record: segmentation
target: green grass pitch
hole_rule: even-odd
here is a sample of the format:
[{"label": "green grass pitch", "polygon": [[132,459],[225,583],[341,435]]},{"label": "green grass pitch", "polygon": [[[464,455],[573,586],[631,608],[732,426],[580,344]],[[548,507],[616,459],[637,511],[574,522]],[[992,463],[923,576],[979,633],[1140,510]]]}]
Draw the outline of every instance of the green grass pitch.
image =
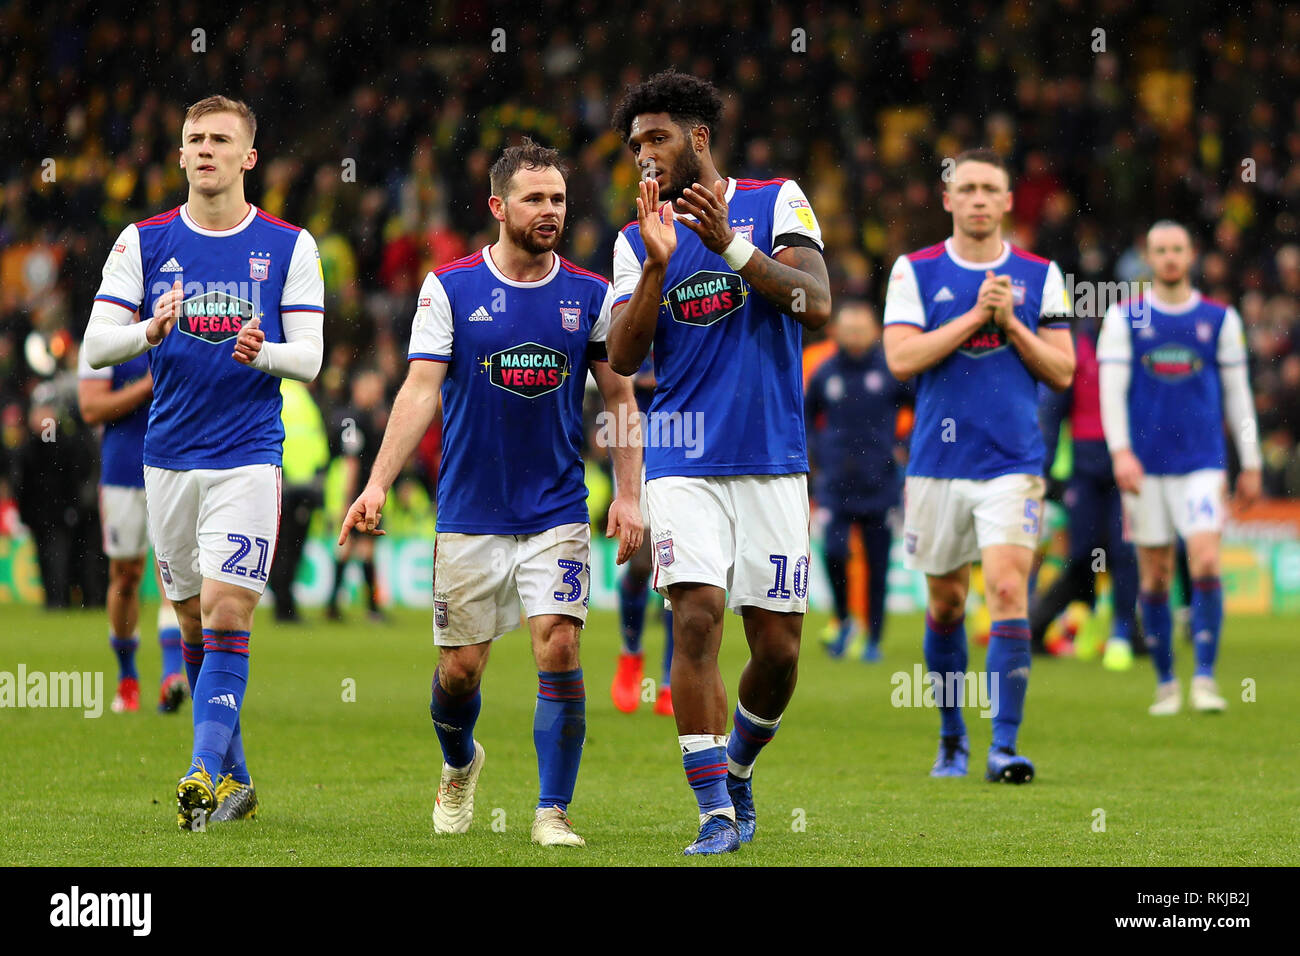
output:
[{"label": "green grass pitch", "polygon": [[[441,759],[427,710],[434,656],[428,612],[401,611],[387,627],[363,621],[278,626],[259,612],[243,723],[249,762],[261,799],[260,819],[186,834],[175,827],[174,784],[186,767],[191,739],[191,706],[175,717],[153,712],[159,655],[152,628],[141,644],[142,711],[128,716],[108,713],[116,673],[102,613],[60,613],[6,606],[0,642],[0,672],[104,671],[105,713],[95,720],[69,709],[0,709],[0,865],[966,865],[1295,865],[1300,859],[1295,803],[1300,777],[1295,731],[1300,679],[1294,623],[1274,618],[1229,618],[1224,638],[1219,680],[1230,707],[1224,715],[1146,716],[1154,682],[1145,658],[1126,674],[1105,673],[1097,663],[1035,659],[1020,749],[1036,762],[1039,776],[1029,786],[990,785],[981,780],[989,723],[969,711],[973,774],[966,779],[930,780],[939,720],[932,710],[892,707],[890,675],[920,662],[920,618],[891,617],[881,664],[827,660],[816,641],[825,618],[810,614],[797,692],[779,735],[759,760],[754,784],[760,824],[756,841],[726,858],[686,861],[679,852],[694,837],[696,815],[677,752],[673,723],[644,707],[631,717],[615,712],[608,693],[617,647],[615,615],[594,611],[583,639],[589,730],[571,818],[589,843],[585,850],[532,847],[528,835],[537,786],[531,727],[536,681],[524,631],[502,638],[488,669],[477,736],[487,750],[473,830],[463,837],[434,837],[430,815]],[[722,667],[730,702],[746,654],[739,619],[728,615]],[[647,626],[647,660],[657,660],[663,637],[653,612]],[[1193,664],[1189,646],[1178,641],[1178,670],[1185,687]],[[1245,679],[1254,680],[1255,701],[1242,701]],[[983,650],[972,646],[971,667],[982,667]]]}]

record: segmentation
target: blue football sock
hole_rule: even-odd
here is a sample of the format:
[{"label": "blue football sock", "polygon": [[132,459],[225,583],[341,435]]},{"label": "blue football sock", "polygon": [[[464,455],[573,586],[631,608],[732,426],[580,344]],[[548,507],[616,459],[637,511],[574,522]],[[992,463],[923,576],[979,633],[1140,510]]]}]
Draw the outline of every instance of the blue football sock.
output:
[{"label": "blue football sock", "polygon": [[122,638],[110,635],[110,645],[116,654],[119,662],[119,681],[130,678],[138,679],[138,674],[135,662],[135,656],[139,643],[138,637],[132,637]]},{"label": "blue football sock", "polygon": [[201,767],[211,774],[218,774],[223,766],[238,721],[249,673],[249,632],[217,630],[204,628],[204,659],[193,695],[194,717],[194,746],[191,770]]},{"label": "blue football sock", "polygon": [[1223,601],[1221,581],[1218,575],[1194,579],[1191,606],[1191,628],[1194,640],[1196,661],[1195,676],[1213,677],[1223,619]]},{"label": "blue football sock", "polygon": [[748,779],[752,774],[753,766],[760,752],[772,739],[779,728],[781,718],[767,719],[761,718],[751,713],[738,700],[733,719],[733,730],[729,737],[727,749],[728,772],[742,779]]},{"label": "blue football sock", "polygon": [[621,624],[621,633],[624,653],[635,654],[641,651],[645,612],[647,603],[647,592],[644,582],[638,584],[633,581],[633,575],[627,573],[621,580],[619,586],[619,605]]},{"label": "blue football sock", "polygon": [[711,735],[686,735],[678,737],[687,779],[696,797],[700,815],[720,812],[734,819],[734,809],[726,785],[728,763],[726,749],[723,744],[724,738]]},{"label": "blue football sock", "polygon": [[[937,622],[926,612],[923,650],[927,671],[940,675],[943,687],[948,684],[947,674],[964,674],[968,664],[967,642],[964,627],[964,616],[952,622],[944,623]],[[940,704],[941,732],[942,736],[961,736],[966,734],[965,722],[956,701],[949,701],[942,693],[935,693]]]},{"label": "blue football sock", "polygon": [[580,764],[586,729],[585,710],[585,691],[582,668],[564,672],[538,672],[539,689],[534,718],[534,740],[538,764],[540,786],[538,808],[557,806],[565,812],[572,799]]},{"label": "blue football sock", "polygon": [[179,627],[160,630],[159,636],[162,658],[162,679],[185,671],[181,648],[181,633]]},{"label": "blue football sock", "polygon": [[202,644],[194,644],[182,643],[182,656],[192,698],[196,697],[195,691],[204,659],[204,648]]},{"label": "blue football sock", "polygon": [[1164,683],[1173,679],[1172,615],[1168,592],[1150,592],[1142,591],[1139,597],[1139,607],[1147,645],[1160,683]]},{"label": "blue football sock", "polygon": [[1111,637],[1122,640],[1131,644],[1134,624],[1134,620],[1132,616],[1123,616],[1116,614],[1112,617]]},{"label": "blue football sock", "polygon": [[480,687],[476,686],[472,692],[458,696],[451,695],[440,683],[440,672],[435,671],[432,687],[430,713],[446,764],[457,769],[464,769],[474,760],[473,731],[481,709],[481,698]]},{"label": "blue football sock", "polygon": [[662,665],[663,669],[662,674],[661,687],[671,687],[670,673],[674,650],[673,623],[673,612],[669,609],[663,609],[663,620],[665,643]]},{"label": "blue football sock", "polygon": [[[1022,719],[1031,663],[1030,633],[1028,619],[1021,618],[993,621],[986,663],[988,699],[993,713],[992,747],[1014,750]],[[994,679],[997,683],[996,689],[992,686]]]}]

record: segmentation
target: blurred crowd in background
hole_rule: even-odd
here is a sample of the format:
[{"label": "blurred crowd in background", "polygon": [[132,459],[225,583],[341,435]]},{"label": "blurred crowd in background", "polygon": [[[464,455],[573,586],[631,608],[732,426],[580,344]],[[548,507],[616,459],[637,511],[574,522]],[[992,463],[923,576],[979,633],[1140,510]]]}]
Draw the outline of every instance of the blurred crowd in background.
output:
[{"label": "blurred crowd in background", "polygon": [[[644,0],[615,19],[596,1],[540,0],[526,8],[485,0],[446,0],[406,7],[342,0],[323,10],[303,2],[269,2],[233,14],[189,0],[138,15],[128,3],[15,1],[0,12],[0,250],[0,503],[0,535],[12,531],[18,511],[26,523],[84,526],[95,512],[94,435],[76,420],[76,355],[105,256],[122,226],[184,202],[186,184],[176,158],[185,106],[216,91],[246,100],[258,114],[259,165],[245,178],[250,202],[311,230],[319,242],[326,282],[326,363],[312,390],[328,421],[350,402],[350,382],[361,365],[379,370],[390,399],[400,384],[414,296],[425,272],[496,239],[487,207],[489,166],[501,148],[525,134],[560,149],[571,164],[565,256],[608,276],[615,232],[634,215],[635,169],[608,116],[625,86],[669,65],[713,80],[724,94],[727,115],[713,138],[714,156],[725,175],[797,178],[820,217],[834,293],[882,303],[887,272],[896,255],[941,240],[952,228],[939,199],[943,159],[981,143],[1006,154],[1014,171],[1013,242],[1057,260],[1076,283],[1141,280],[1144,229],[1157,218],[1178,218],[1191,228],[1201,252],[1197,283],[1207,295],[1236,304],[1246,323],[1265,457],[1265,492],[1300,497],[1300,9],[1272,2],[1208,4],[1195,17],[1179,2],[974,0],[963,15],[924,1],[758,5],[710,0],[681,4]],[[412,467],[426,502],[437,474],[435,441]],[[49,420],[57,421],[59,442],[40,441]]]}]

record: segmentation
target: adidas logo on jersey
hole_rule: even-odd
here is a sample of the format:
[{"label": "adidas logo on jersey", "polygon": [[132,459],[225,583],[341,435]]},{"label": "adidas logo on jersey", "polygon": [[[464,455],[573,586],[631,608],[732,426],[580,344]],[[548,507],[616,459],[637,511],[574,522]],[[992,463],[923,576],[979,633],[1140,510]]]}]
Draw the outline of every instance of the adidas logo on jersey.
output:
[{"label": "adidas logo on jersey", "polygon": [[492,321],[492,316],[484,307],[480,306],[469,316],[468,321],[471,322]]},{"label": "adidas logo on jersey", "polygon": [[207,702],[210,704],[218,704],[229,707],[231,709],[238,711],[238,704],[232,694],[226,693],[209,698]]},{"label": "adidas logo on jersey", "polygon": [[183,268],[173,256],[160,268],[160,272],[166,273],[173,272],[182,272]]},{"label": "adidas logo on jersey", "polygon": [[937,292],[933,298],[932,302],[945,302],[954,300],[954,295],[946,285]]}]

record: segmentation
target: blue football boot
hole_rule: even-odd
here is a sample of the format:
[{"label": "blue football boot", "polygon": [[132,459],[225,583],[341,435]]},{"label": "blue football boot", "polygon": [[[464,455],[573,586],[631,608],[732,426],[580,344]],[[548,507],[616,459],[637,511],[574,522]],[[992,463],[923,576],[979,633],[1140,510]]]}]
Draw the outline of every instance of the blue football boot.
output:
[{"label": "blue football boot", "polygon": [[1019,784],[1031,782],[1034,776],[1034,766],[1026,757],[1018,755],[1010,748],[989,748],[986,777],[989,782],[1005,782]]},{"label": "blue football boot", "polygon": [[726,818],[710,814],[701,826],[696,840],[683,851],[685,855],[713,855],[737,851],[740,845],[740,834],[736,823]]},{"label": "blue football boot", "polygon": [[959,777],[966,776],[968,771],[969,743],[966,735],[941,737],[938,752],[929,776],[936,777]]}]

